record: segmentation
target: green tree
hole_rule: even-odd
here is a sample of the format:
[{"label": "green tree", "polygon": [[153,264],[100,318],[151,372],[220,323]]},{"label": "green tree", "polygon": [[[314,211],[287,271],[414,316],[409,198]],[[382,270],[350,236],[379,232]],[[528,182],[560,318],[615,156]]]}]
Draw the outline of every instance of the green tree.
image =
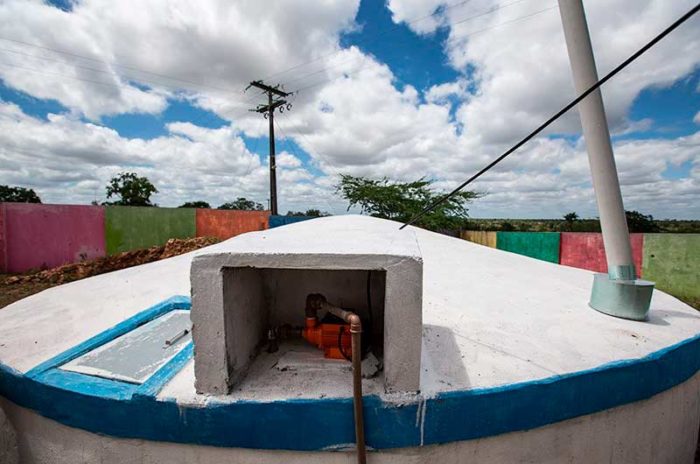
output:
[{"label": "green tree", "polygon": [[178,208],[211,208],[210,204],[208,202],[204,201],[194,201],[190,202],[186,202],[179,206]]},{"label": "green tree", "polygon": [[644,232],[648,233],[653,232],[658,232],[662,231],[652,215],[646,215],[634,210],[632,211],[625,211],[626,218],[629,231],[637,233]]},{"label": "green tree", "polygon": [[34,190],[22,187],[12,187],[5,185],[0,185],[0,202],[36,203],[41,203],[41,200]]},{"label": "green tree", "polygon": [[234,201],[225,203],[219,206],[218,209],[225,210],[233,210],[256,211],[260,211],[264,209],[262,204],[256,202],[248,199],[244,197],[239,197]]},{"label": "green tree", "polygon": [[118,197],[118,200],[111,202],[106,202],[103,204],[112,205],[137,206],[156,206],[150,202],[151,195],[158,192],[155,186],[145,177],[141,177],[132,172],[124,172],[112,177],[106,188],[107,198]]},{"label": "green tree", "polygon": [[[348,175],[341,175],[340,181],[335,191],[349,202],[348,211],[351,207],[360,206],[361,212],[376,217],[389,219],[401,222],[406,222],[428,205],[445,194],[431,189],[432,182],[423,178],[416,181],[404,183],[391,181],[385,177],[378,180]],[[463,228],[468,216],[467,204],[482,195],[472,191],[463,191],[450,198],[422,217],[415,225],[432,230],[453,230]]]},{"label": "green tree", "polygon": [[505,231],[507,232],[514,231],[517,229],[516,228],[512,223],[508,221],[505,221],[501,223],[499,228],[500,228],[501,231]]},{"label": "green tree", "polygon": [[323,211],[323,212],[318,209],[308,209],[304,212],[298,211],[288,211],[286,215],[289,216],[295,216],[316,217],[325,217],[330,216],[330,213]]},{"label": "green tree", "polygon": [[573,231],[574,227],[574,225],[579,219],[579,215],[575,212],[571,212],[564,215],[563,218],[565,222],[565,227],[567,231]]}]

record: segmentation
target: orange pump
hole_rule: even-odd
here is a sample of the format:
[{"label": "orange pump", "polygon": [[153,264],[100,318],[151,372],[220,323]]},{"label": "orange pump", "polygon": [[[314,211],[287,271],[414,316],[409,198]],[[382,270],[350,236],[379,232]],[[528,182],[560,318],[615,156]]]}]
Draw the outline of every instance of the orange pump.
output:
[{"label": "orange pump", "polygon": [[351,356],[351,337],[349,324],[342,322],[338,323],[332,322],[320,322],[316,316],[311,317],[307,315],[305,322],[305,326],[302,332],[302,337],[324,351],[324,357],[332,359],[345,359],[349,360]]}]

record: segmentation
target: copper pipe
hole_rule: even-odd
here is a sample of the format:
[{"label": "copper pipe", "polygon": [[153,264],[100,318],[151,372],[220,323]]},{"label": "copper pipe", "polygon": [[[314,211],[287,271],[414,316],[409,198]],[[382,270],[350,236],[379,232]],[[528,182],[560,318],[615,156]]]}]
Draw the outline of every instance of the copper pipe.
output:
[{"label": "copper pipe", "polygon": [[342,309],[327,302],[326,298],[320,294],[311,294],[307,296],[306,312],[307,317],[311,314],[315,315],[317,310],[324,309],[347,322],[350,326],[351,340],[353,384],[353,400],[355,431],[356,438],[357,460],[358,464],[366,464],[366,450],[364,430],[363,405],[361,362],[362,362],[361,341],[362,326],[360,317],[356,314]]},{"label": "copper pipe", "polygon": [[353,387],[353,398],[355,425],[357,456],[357,462],[360,464],[366,464],[366,452],[364,430],[363,405],[362,380],[361,369],[361,334],[362,330],[360,318],[356,314],[351,313],[347,320],[350,324],[352,355]]}]

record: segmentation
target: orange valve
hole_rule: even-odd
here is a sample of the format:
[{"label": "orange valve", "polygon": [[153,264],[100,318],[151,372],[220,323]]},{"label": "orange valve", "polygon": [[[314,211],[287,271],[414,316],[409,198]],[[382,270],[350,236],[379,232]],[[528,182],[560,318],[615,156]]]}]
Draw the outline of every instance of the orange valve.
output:
[{"label": "orange valve", "polygon": [[350,359],[351,353],[351,337],[349,324],[344,323],[326,322],[319,322],[317,317],[307,317],[302,334],[303,338],[324,351],[324,357],[332,359]]}]

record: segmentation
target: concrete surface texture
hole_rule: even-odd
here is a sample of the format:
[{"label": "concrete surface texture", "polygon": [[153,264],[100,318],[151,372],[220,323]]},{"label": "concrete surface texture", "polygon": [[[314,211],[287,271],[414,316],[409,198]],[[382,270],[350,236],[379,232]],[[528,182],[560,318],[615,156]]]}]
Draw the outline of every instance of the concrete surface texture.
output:
[{"label": "concrete surface texture", "polygon": [[[398,233],[392,223],[384,221],[373,222],[373,227],[347,227],[346,221],[327,221],[322,231],[312,227],[288,229],[287,233],[249,234],[236,241],[237,251],[229,250],[225,253],[201,254],[194,259],[191,272],[192,292],[192,315],[195,346],[195,370],[197,390],[203,393],[216,394],[227,393],[248,368],[256,347],[263,339],[272,314],[279,315],[281,307],[297,311],[298,315],[284,322],[300,321],[307,293],[322,293],[336,305],[366,296],[365,279],[369,270],[385,272],[385,282],[383,311],[384,327],[384,382],[387,391],[418,391],[420,384],[422,289],[422,266],[419,248],[413,231]],[[326,271],[323,278],[313,271]]]},{"label": "concrete surface texture", "polygon": [[[700,411],[700,373],[693,378],[676,387],[646,400],[539,428],[481,439],[438,445],[370,452],[368,458],[369,463],[427,463],[456,464],[468,462],[483,464],[524,463],[553,464],[567,463],[574,464],[604,463],[627,464],[693,464]],[[292,464],[353,464],[356,456],[351,452],[301,452],[220,448],[138,440],[117,439],[67,427],[0,399],[0,407],[4,407],[12,421],[21,432],[18,441],[23,464],[92,464],[98,462],[106,464],[202,464],[232,462],[239,464],[269,464],[282,462]]]},{"label": "concrete surface texture", "polygon": [[[494,386],[591,368],[616,360],[637,358],[700,334],[700,314],[691,307],[660,291],[654,291],[649,323],[640,323],[605,316],[588,308],[592,272],[553,264],[416,229],[409,229],[415,234],[423,263],[423,337],[421,391],[430,391]],[[311,235],[316,238],[316,248],[331,247],[334,230],[343,229],[349,234],[370,230],[376,238],[367,254],[401,254],[398,223],[360,216],[343,216],[317,219],[274,229],[242,235],[216,245],[172,258],[55,287],[12,304],[0,311],[0,362],[20,372],[24,372],[80,342],[173,295],[190,293],[190,266],[194,256],[221,253],[266,253],[268,241],[285,243],[290,254],[310,249],[299,237]],[[192,377],[185,383],[190,392],[194,392],[194,381]]]},{"label": "concrete surface texture", "polygon": [[[104,209],[97,206],[28,204],[23,203],[2,203],[1,207],[4,226],[0,228],[0,247],[4,249],[4,264],[0,271],[11,272],[22,272],[32,269],[52,267],[98,257],[105,255]],[[0,254],[0,267],[3,263],[2,256]]]},{"label": "concrete surface texture", "polygon": [[[347,216],[319,219],[240,236],[196,252],[55,287],[15,303],[0,311],[0,363],[15,372],[23,373],[168,297],[190,293],[190,268],[195,255],[214,255],[223,260],[248,254],[258,260],[268,256],[262,267],[272,268],[284,255],[269,254],[270,249],[284,249],[286,254],[309,253],[323,255],[333,250],[346,260],[361,249],[365,255],[407,255],[423,258],[423,277],[420,392],[416,400],[443,394],[549,379],[590,369],[604,369],[608,363],[639,359],[697,337],[700,332],[700,314],[686,304],[655,289],[648,322],[637,322],[610,317],[588,308],[592,272],[545,262],[413,228],[399,232],[397,223],[367,217]],[[448,445],[382,452],[375,457],[386,462],[424,462],[427,458],[452,463],[474,454],[482,462],[560,462],[562,454],[574,462],[689,462],[689,444],[697,438],[698,422],[698,376],[648,400],[538,429]],[[20,449],[31,450],[33,462],[51,462],[51,453],[77,462],[162,462],[170,455],[175,463],[190,457],[191,462],[229,458],[241,462],[268,462],[280,458],[294,462],[352,462],[352,454],[301,454],[219,449],[99,437],[58,425],[4,402],[3,406],[20,435]],[[236,389],[228,395],[214,398],[196,393],[194,362],[190,362],[158,393],[158,399],[177,402],[179,408],[252,398],[258,401],[351,397],[350,372],[340,370],[328,379],[278,372],[273,381],[247,384],[256,389]],[[338,235],[364,237],[364,241],[343,240],[344,247],[337,247]],[[381,401],[397,401],[379,390]],[[421,416],[429,422],[432,413],[429,407]],[[409,249],[407,235],[415,236]],[[118,448],[114,444],[139,443]]]},{"label": "concrete surface texture", "polygon": [[469,241],[475,243],[493,248],[497,248],[497,233],[490,231],[462,231],[460,235],[461,238]]},{"label": "concrete surface texture", "polygon": [[507,251],[553,263],[559,263],[560,233],[554,232],[497,232],[497,248],[501,250]]},{"label": "concrete surface texture", "polygon": [[644,255],[643,274],[645,279],[656,282],[657,288],[687,299],[700,299],[700,234],[645,234],[644,243]]},{"label": "concrete surface texture", "polygon": [[19,454],[17,440],[17,436],[14,427],[7,417],[0,403],[0,463],[5,464],[19,464]]},{"label": "concrete surface texture", "polygon": [[[608,269],[603,241],[602,234],[598,233],[561,233],[560,256],[560,264],[564,265],[603,273],[607,273]],[[632,249],[632,255],[636,271],[638,276],[644,277],[642,273],[642,265],[644,234],[636,234],[630,234],[630,241]]]},{"label": "concrete surface texture", "polygon": [[215,237],[224,240],[246,232],[263,230],[268,228],[268,223],[269,211],[234,211],[228,210],[196,209],[196,235],[199,237]]},{"label": "concrete surface texture", "polygon": [[158,245],[163,245],[169,238],[189,238],[196,236],[195,217],[195,209],[185,208],[165,208],[143,207],[110,206],[105,208],[106,251],[110,254]]}]

